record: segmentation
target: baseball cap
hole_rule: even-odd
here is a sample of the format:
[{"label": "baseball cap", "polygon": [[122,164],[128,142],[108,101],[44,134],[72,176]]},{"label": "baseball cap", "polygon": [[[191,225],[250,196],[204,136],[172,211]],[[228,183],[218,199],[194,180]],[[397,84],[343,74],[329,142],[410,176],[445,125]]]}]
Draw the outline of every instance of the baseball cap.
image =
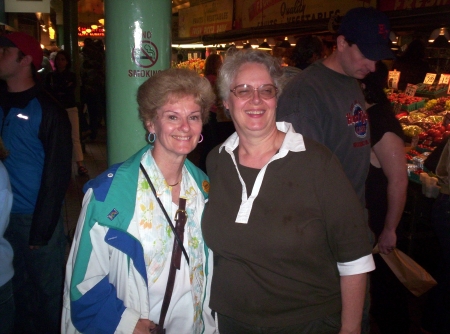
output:
[{"label": "baseball cap", "polygon": [[390,24],[388,17],[383,12],[379,11],[372,7],[359,7],[349,10],[343,18],[339,30],[339,35],[343,35],[347,41],[355,43],[366,58],[376,61],[386,59],[391,59],[395,57],[389,46]]},{"label": "baseball cap", "polygon": [[40,70],[43,57],[43,52],[39,43],[35,38],[25,33],[21,32],[13,32],[0,36],[0,47],[15,47],[19,49],[23,54],[32,56],[32,61],[34,65],[36,70]]}]

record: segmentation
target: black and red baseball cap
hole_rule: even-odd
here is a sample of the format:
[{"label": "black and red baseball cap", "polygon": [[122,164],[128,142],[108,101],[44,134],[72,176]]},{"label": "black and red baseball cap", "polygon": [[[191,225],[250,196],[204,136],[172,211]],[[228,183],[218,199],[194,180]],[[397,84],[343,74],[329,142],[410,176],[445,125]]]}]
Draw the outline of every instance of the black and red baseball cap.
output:
[{"label": "black and red baseball cap", "polygon": [[38,41],[33,37],[25,33],[21,32],[12,32],[0,36],[0,47],[15,47],[19,49],[23,54],[32,56],[32,62],[34,65],[36,70],[40,70],[43,57],[43,51]]},{"label": "black and red baseball cap", "polygon": [[366,58],[376,61],[386,59],[391,59],[395,57],[389,46],[391,29],[388,17],[382,12],[372,7],[359,7],[349,10],[343,17],[338,33],[346,38],[346,40],[355,44]]}]

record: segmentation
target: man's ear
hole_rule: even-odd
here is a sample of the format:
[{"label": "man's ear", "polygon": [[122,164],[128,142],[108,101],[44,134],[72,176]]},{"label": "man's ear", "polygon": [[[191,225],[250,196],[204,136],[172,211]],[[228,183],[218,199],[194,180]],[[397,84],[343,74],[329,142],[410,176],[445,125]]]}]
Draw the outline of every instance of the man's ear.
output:
[{"label": "man's ear", "polygon": [[342,51],[348,44],[343,35],[339,35],[337,38],[336,46],[337,46],[338,51]]},{"label": "man's ear", "polygon": [[[33,59],[31,55],[27,55],[25,56],[24,56],[20,62],[24,65],[27,66],[31,64],[32,64]],[[38,70],[37,68],[36,70]]]}]

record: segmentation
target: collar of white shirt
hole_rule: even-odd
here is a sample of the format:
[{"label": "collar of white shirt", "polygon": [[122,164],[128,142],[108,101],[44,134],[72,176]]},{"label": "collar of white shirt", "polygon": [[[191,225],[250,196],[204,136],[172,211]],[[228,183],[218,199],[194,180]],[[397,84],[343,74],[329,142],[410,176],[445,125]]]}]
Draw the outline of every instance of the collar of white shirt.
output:
[{"label": "collar of white shirt", "polygon": [[219,152],[221,152],[223,148],[229,153],[232,159],[239,177],[242,187],[242,195],[240,208],[236,219],[236,223],[240,223],[247,224],[248,222],[254,201],[258,195],[260,190],[267,167],[271,162],[285,157],[289,151],[296,152],[304,151],[306,150],[303,139],[303,136],[295,131],[290,123],[284,122],[277,122],[276,125],[278,130],[286,133],[284,140],[279,150],[259,172],[252,190],[252,193],[248,196],[245,183],[240,174],[233,151],[239,144],[239,137],[236,132],[229,137],[220,147]]}]

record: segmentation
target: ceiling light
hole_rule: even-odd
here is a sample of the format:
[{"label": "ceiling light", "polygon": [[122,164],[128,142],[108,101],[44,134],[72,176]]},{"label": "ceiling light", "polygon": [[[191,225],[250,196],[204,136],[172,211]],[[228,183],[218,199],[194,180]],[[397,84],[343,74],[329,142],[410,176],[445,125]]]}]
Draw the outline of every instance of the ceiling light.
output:
[{"label": "ceiling light", "polygon": [[251,43],[248,41],[244,44],[243,45],[243,49],[251,49],[252,47]]},{"label": "ceiling light", "polygon": [[391,39],[392,44],[397,44],[398,42],[398,38],[394,32],[392,31],[391,30],[389,37],[390,41]]},{"label": "ceiling light", "polygon": [[258,49],[261,50],[271,50],[271,48],[269,44],[268,44],[266,39],[264,39],[264,42],[259,45]]},{"label": "ceiling light", "polygon": [[291,46],[290,41],[289,43],[288,37],[284,37],[286,38],[280,43],[279,47],[284,48],[290,48]]},{"label": "ceiling light", "polygon": [[429,43],[433,43],[439,36],[444,36],[448,41],[450,38],[450,37],[449,33],[447,29],[443,27],[444,28],[440,28],[433,30],[428,41]]}]

